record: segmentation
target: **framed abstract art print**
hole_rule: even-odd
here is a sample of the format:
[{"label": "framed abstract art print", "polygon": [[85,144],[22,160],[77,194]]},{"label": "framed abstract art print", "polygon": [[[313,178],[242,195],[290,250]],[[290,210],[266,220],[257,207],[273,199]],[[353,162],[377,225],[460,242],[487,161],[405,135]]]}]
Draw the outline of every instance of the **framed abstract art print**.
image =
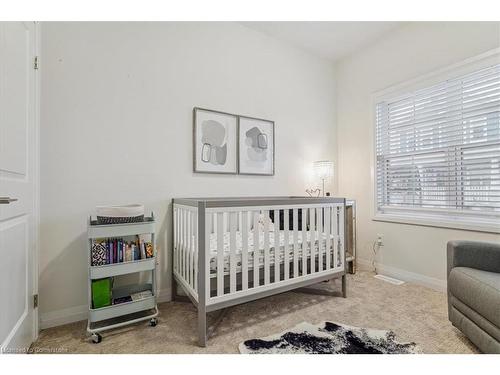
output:
[{"label": "framed abstract art print", "polygon": [[194,161],[193,166],[194,172],[207,173],[213,173],[234,174],[238,173],[237,152],[238,145],[237,141],[238,117],[232,114],[199,108],[194,108],[193,113],[194,139]]},{"label": "framed abstract art print", "polygon": [[239,165],[239,173],[251,175],[274,175],[275,140],[274,129],[274,122],[270,121],[242,116],[239,116],[239,155],[238,159]]}]

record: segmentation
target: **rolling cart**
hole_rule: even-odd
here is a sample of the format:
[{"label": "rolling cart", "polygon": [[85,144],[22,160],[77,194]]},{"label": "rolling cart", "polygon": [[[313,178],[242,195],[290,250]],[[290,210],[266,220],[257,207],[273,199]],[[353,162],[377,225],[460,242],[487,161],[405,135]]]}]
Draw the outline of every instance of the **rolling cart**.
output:
[{"label": "rolling cart", "polygon": [[[157,296],[156,275],[157,257],[155,238],[155,222],[153,212],[150,217],[145,217],[143,221],[133,223],[100,225],[90,217],[88,224],[88,296],[89,310],[87,331],[91,336],[92,342],[98,343],[103,340],[100,332],[147,320],[153,328],[157,323],[158,310],[156,300]],[[96,239],[129,237],[142,234],[150,234],[153,247],[153,257],[149,258],[126,262],[92,266],[92,244]],[[151,295],[134,301],[120,303],[98,308],[93,308],[92,297],[92,281],[116,276],[151,271],[151,283],[139,284],[123,286],[112,289],[112,299],[126,297],[136,293],[151,291]],[[143,316],[137,316],[140,312],[152,312]],[[117,322],[115,318],[124,317]],[[115,321],[107,322],[113,318]]]}]

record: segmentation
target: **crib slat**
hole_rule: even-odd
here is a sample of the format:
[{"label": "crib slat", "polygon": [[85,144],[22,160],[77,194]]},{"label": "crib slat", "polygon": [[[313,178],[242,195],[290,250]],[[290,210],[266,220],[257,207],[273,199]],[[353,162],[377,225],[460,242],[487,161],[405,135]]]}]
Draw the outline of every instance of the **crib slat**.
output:
[{"label": "crib slat", "polygon": [[321,208],[317,208],[318,238],[318,268],[319,272],[323,271],[323,252],[324,254],[323,247],[323,240],[324,236],[323,231],[324,233],[323,224],[323,213],[324,209],[322,206]]},{"label": "crib slat", "polygon": [[270,251],[269,218],[269,213],[268,209],[263,211],[264,221],[264,285],[268,285],[270,282]]},{"label": "crib slat", "polygon": [[183,234],[182,255],[182,274],[184,281],[186,278],[186,257],[187,253],[186,249],[187,239],[187,213],[185,209],[182,210],[183,214],[183,219],[182,224],[183,230]]},{"label": "crib slat", "polygon": [[182,275],[182,267],[181,269],[182,261],[182,209],[178,208],[178,229],[177,250],[177,269],[179,274]]},{"label": "crib slat", "polygon": [[259,211],[252,211],[253,221],[253,287],[259,286],[260,282],[259,277],[259,262],[260,252],[259,217]]},{"label": "crib slat", "polygon": [[249,233],[248,224],[248,211],[241,211],[241,219],[240,232],[242,236],[242,251],[241,256],[242,268],[241,266],[242,274],[242,290],[248,290],[248,231]]},{"label": "crib slat", "polygon": [[205,226],[205,227],[209,229],[207,229],[207,234],[209,235],[216,232],[213,231],[213,215],[210,213],[208,213],[204,216],[206,217]]},{"label": "crib slat", "polygon": [[198,247],[199,230],[198,225],[198,211],[196,211],[194,215],[193,221],[194,225],[194,248],[193,246],[194,254],[193,260],[194,278],[194,289],[198,294],[198,253],[200,250]]},{"label": "crib slat", "polygon": [[182,209],[179,208],[178,211],[178,243],[177,254],[178,268],[178,272],[182,277],[182,223],[183,225]]},{"label": "crib slat", "polygon": [[195,264],[196,245],[197,241],[196,232],[196,215],[197,217],[196,212],[192,211],[191,214],[191,253],[190,251],[191,257],[190,269],[191,283],[194,291],[195,289],[196,291],[195,272]]},{"label": "crib slat", "polygon": [[189,273],[190,269],[190,247],[191,237],[190,239],[191,233],[191,212],[188,210],[186,210],[186,245],[185,249],[186,253],[186,280],[190,285],[190,277]]},{"label": "crib slat", "polygon": [[174,240],[173,259],[173,268],[177,273],[177,255],[178,243],[177,245],[178,237],[177,233],[178,227],[178,219],[177,212],[178,214],[178,209],[174,207],[173,217],[174,223],[173,222],[174,228],[173,232]]},{"label": "crib slat", "polygon": [[294,241],[293,248],[294,249],[293,256],[293,269],[294,277],[298,277],[299,276],[298,271],[298,259],[299,255],[298,246],[298,211],[295,207],[292,214],[293,218],[293,243]]},{"label": "crib slat", "polygon": [[189,212],[188,210],[184,210],[185,214],[185,227],[184,254],[184,278],[189,284],[188,276],[188,272],[189,252]]},{"label": "crib slat", "polygon": [[315,257],[316,253],[316,229],[317,231],[316,224],[316,208],[311,208],[310,211],[311,226],[310,231],[310,237],[311,235],[310,244],[310,266],[311,270],[310,271],[311,273],[315,273],[316,271]]},{"label": "crib slat", "polygon": [[339,236],[340,244],[338,252],[339,250],[339,268],[343,268],[345,263],[343,262],[345,261],[344,257],[345,253],[344,248],[345,250],[344,225],[345,221],[344,220],[344,206],[340,206],[339,209]]},{"label": "crib slat", "polygon": [[186,219],[187,223],[186,228],[186,238],[187,236],[186,245],[186,280],[189,285],[191,285],[190,263],[191,261],[191,228],[192,230],[191,221],[191,212],[188,210],[186,210]]},{"label": "crib slat", "polygon": [[183,262],[182,264],[183,254],[182,249],[183,243],[182,245],[183,237],[183,209],[179,209],[179,214],[178,212],[179,218],[179,229],[178,250],[178,271],[181,276],[183,276]]},{"label": "crib slat", "polygon": [[289,278],[289,274],[290,268],[289,270],[290,263],[289,250],[290,252],[289,235],[289,211],[288,209],[284,209],[284,280],[288,280]]},{"label": "crib slat", "polygon": [[306,275],[307,273],[307,213],[308,209],[303,207],[302,212],[302,276]]},{"label": "crib slat", "polygon": [[188,210],[186,210],[186,244],[185,248],[186,254],[186,280],[189,284],[190,280],[189,279],[189,251],[189,247],[191,231],[191,212]]},{"label": "crib slat", "polygon": [[205,290],[205,297],[207,301],[211,296],[211,267],[210,263],[211,257],[211,250],[210,237],[213,232],[213,215],[209,213],[205,213],[205,228],[199,228],[200,236],[202,231],[204,231],[205,246],[206,247],[198,250],[204,252],[205,266],[205,279],[203,283]]},{"label": "crib slat", "polygon": [[331,265],[331,240],[330,236],[331,230],[331,207],[329,207],[331,206],[325,207],[325,235],[326,239],[325,242],[326,264],[326,269],[330,271]]},{"label": "crib slat", "polygon": [[338,252],[338,209],[335,205],[332,209],[332,223],[333,245],[333,254],[332,258],[333,262],[332,268],[337,268]]},{"label": "crib slat", "polygon": [[280,252],[281,254],[280,245],[280,229],[279,210],[274,210],[274,282],[280,281]]},{"label": "crib slat", "polygon": [[237,217],[237,212],[230,212],[229,215],[230,240],[230,260],[229,258],[230,266],[230,293],[236,292],[236,239]]},{"label": "crib slat", "polygon": [[336,206],[332,206],[331,209],[331,221],[330,225],[331,233],[332,235],[336,235],[335,224]]},{"label": "crib slat", "polygon": [[217,213],[217,296],[222,296],[224,293],[224,234],[223,217],[224,213],[220,212],[221,213]]},{"label": "crib slat", "polygon": [[189,272],[190,282],[193,289],[194,289],[194,265],[195,243],[195,213],[194,211],[190,211],[190,241],[189,262]]}]

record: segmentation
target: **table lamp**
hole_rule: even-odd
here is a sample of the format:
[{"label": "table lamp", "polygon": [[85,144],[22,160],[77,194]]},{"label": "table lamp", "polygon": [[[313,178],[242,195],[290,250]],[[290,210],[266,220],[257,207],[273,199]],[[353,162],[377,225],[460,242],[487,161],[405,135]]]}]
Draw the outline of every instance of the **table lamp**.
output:
[{"label": "table lamp", "polygon": [[330,178],[333,177],[333,171],[334,165],[332,161],[322,160],[324,161],[315,161],[313,164],[314,174],[315,172],[316,177],[322,180],[322,186],[323,196],[325,196],[325,181]]}]

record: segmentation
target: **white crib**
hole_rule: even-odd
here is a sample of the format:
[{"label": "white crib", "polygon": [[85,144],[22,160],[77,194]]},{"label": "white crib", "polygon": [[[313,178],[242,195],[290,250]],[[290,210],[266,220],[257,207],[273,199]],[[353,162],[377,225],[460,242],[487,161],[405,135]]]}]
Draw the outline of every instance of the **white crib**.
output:
[{"label": "white crib", "polygon": [[[328,197],[322,198],[290,197],[259,197],[255,198],[235,198],[173,199],[173,291],[179,284],[198,310],[199,345],[205,346],[207,339],[207,325],[206,314],[209,312],[342,276],[342,295],[346,297],[345,256],[344,240],[345,236],[345,199]],[[271,210],[274,215],[274,223],[269,219]]]}]

